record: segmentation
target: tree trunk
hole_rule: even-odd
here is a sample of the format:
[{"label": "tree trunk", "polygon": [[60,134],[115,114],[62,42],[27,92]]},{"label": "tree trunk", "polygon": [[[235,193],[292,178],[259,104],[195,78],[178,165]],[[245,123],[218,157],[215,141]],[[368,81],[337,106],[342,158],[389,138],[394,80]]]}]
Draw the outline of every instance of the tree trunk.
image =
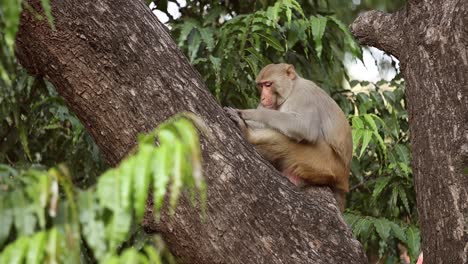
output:
[{"label": "tree trunk", "polygon": [[[109,0],[92,1],[88,0],[78,1],[65,0],[51,2],[57,31],[52,31],[45,21],[39,21],[29,12],[23,11],[20,30],[17,37],[17,56],[22,65],[35,75],[43,76],[52,82],[95,139],[107,160],[114,165],[135,145],[137,133],[150,130],[169,117],[180,111],[190,111],[201,117],[208,125],[213,138],[201,137],[204,162],[204,171],[208,186],[207,218],[201,220],[198,208],[192,208],[185,198],[179,204],[174,217],[163,216],[161,223],[157,227],[146,214],[146,229],[161,232],[175,255],[187,263],[364,263],[365,259],[361,246],[353,237],[339,212],[328,188],[311,188],[305,191],[294,187],[255,152],[251,145],[246,142],[205,87],[199,75],[190,65],[159,21],[141,1]],[[31,5],[38,9],[38,1],[32,1]]]},{"label": "tree trunk", "polygon": [[466,171],[468,162],[468,1],[447,0],[443,1],[428,0],[424,1],[410,0],[405,8],[394,14],[389,14],[373,11],[360,15],[352,25],[352,32],[362,44],[375,46],[393,54],[399,58],[407,87],[406,91],[411,135],[412,161],[417,197],[417,203],[422,234],[422,241],[424,256],[424,263],[468,263],[468,198],[467,194],[468,178]]}]

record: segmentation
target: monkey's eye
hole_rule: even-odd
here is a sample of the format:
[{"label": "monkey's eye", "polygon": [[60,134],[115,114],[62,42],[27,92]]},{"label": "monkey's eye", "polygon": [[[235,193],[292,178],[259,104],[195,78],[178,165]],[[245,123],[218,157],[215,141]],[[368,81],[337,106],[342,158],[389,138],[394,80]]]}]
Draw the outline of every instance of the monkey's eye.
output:
[{"label": "monkey's eye", "polygon": [[265,81],[263,82],[258,82],[257,85],[258,88],[267,87],[267,88],[272,86],[273,82],[269,81]]}]

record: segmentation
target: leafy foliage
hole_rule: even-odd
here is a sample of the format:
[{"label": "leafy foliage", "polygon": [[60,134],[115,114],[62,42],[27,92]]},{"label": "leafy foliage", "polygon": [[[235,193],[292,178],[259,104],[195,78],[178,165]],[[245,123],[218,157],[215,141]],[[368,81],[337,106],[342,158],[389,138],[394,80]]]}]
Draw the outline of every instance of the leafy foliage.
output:
[{"label": "leafy foliage", "polygon": [[[351,118],[353,126],[353,137],[354,155],[352,163],[352,182],[354,186],[348,196],[350,207],[347,211],[346,217],[355,234],[369,251],[378,251],[380,257],[393,258],[397,255],[396,246],[399,242],[406,245],[413,260],[419,255],[419,233],[415,232],[418,219],[415,204],[415,197],[410,159],[408,127],[408,120],[405,108],[404,91],[404,84],[401,80],[388,83],[383,82],[376,85],[367,93],[357,93],[356,98],[356,113]],[[409,232],[413,235],[408,236]]]},{"label": "leafy foliage", "polygon": [[382,217],[378,218],[370,216],[364,216],[351,213],[345,214],[345,219],[352,227],[354,235],[360,240],[364,247],[369,248],[373,248],[378,244],[378,253],[380,257],[385,256],[384,258],[387,262],[394,263],[398,261],[396,249],[395,245],[391,247],[388,245],[399,241],[407,246],[411,260],[415,261],[417,259],[420,252],[420,236],[418,228],[415,226],[398,220],[392,221]]},{"label": "leafy foliage", "polygon": [[[230,13],[220,7],[208,9],[199,17],[184,18],[171,24],[175,38],[183,50],[202,75],[215,96],[221,104],[242,107],[254,107],[257,103],[257,92],[253,84],[256,75],[262,66],[269,63],[286,61],[295,65],[296,69],[306,76],[311,76],[324,87],[331,91],[336,91],[340,89],[345,73],[342,61],[345,50],[360,55],[360,50],[344,24],[334,16],[330,15],[323,16],[319,14],[306,14],[297,1],[293,0],[278,1],[265,9],[255,10],[254,13],[238,15],[229,20]],[[224,20],[223,24],[218,22]]]},{"label": "leafy foliage", "polygon": [[[138,149],[135,154],[123,160],[117,168],[107,170],[99,179],[98,183],[87,191],[75,188],[65,167],[53,168],[47,171],[35,168],[24,170],[18,170],[6,165],[0,166],[0,185],[3,191],[0,195],[1,228],[0,233],[0,247],[7,245],[0,255],[0,263],[42,263],[46,260],[61,263],[66,261],[78,263],[80,259],[80,252],[86,246],[90,248],[95,259],[103,263],[160,263],[160,259],[155,249],[148,244],[136,249],[123,246],[142,219],[149,193],[151,189],[156,213],[160,211],[168,187],[169,189],[169,205],[173,212],[182,187],[188,187],[192,192],[192,202],[199,201],[202,206],[205,202],[205,185],[201,173],[200,147],[196,131],[191,122],[183,117],[163,124],[152,132],[139,138]],[[159,146],[155,146],[156,138],[159,142]],[[80,243],[83,236],[85,244]]]}]

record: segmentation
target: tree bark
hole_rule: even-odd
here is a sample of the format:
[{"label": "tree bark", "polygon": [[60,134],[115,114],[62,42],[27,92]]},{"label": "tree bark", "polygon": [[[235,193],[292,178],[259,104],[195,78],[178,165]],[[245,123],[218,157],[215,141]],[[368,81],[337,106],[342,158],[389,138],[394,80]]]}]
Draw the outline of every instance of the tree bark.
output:
[{"label": "tree bark", "polygon": [[411,0],[405,8],[394,14],[385,14],[373,11],[360,15],[352,25],[353,33],[361,44],[372,45],[391,53],[399,58],[407,87],[406,91],[411,135],[412,161],[417,197],[417,203],[422,235],[422,241],[424,256],[424,263],[468,263],[468,197],[467,193],[468,177],[466,171],[468,164],[468,2],[453,0],[437,1],[433,0],[423,1]]},{"label": "tree bark", "polygon": [[[201,141],[204,161],[204,171],[208,187],[207,217],[201,220],[199,209],[193,208],[184,198],[179,204],[173,217],[164,216],[159,226],[152,223],[150,214],[146,215],[145,228],[162,233],[174,254],[187,263],[362,263],[366,261],[360,244],[354,238],[339,212],[328,188],[311,188],[305,191],[294,187],[255,152],[227,117],[203,84],[199,75],[190,65],[159,21],[141,1],[109,0],[94,1],[88,0],[79,1],[64,0],[52,2],[56,31],[52,31],[45,21],[39,21],[29,12],[23,11],[20,30],[17,37],[17,56],[22,65],[33,74],[46,77],[52,83],[82,121],[100,147],[105,158],[115,166],[135,144],[137,133],[150,130],[169,117],[180,111],[190,111],[201,117],[208,125],[213,137],[202,137]],[[39,9],[38,1],[31,1],[32,7]]]}]

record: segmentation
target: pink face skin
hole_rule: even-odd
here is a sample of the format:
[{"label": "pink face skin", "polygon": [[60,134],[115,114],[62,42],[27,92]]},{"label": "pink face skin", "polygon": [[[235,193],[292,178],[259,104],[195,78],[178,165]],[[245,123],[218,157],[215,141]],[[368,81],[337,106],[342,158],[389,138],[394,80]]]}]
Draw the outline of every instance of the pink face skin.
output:
[{"label": "pink face skin", "polygon": [[276,95],[274,91],[273,84],[273,82],[269,81],[263,81],[256,84],[261,91],[261,102],[262,106],[268,109],[276,109]]}]

